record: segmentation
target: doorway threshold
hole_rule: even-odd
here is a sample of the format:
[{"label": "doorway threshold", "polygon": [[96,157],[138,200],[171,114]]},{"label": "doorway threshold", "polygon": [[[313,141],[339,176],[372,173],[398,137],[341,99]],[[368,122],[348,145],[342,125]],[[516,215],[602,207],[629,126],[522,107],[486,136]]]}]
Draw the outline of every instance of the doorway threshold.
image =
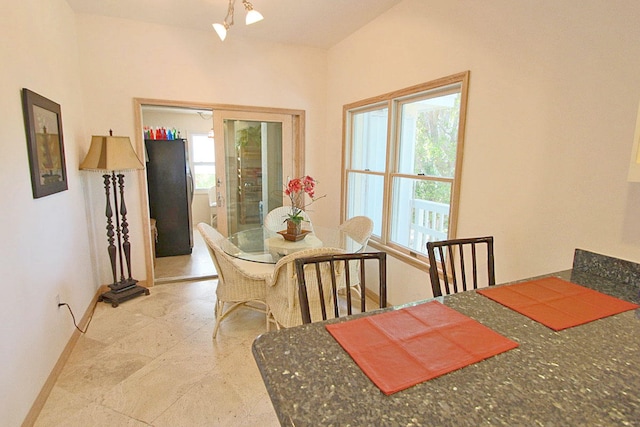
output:
[{"label": "doorway threshold", "polygon": [[211,274],[213,275],[194,276],[190,275],[182,276],[178,276],[158,278],[155,279],[154,282],[156,284],[170,283],[186,281],[193,281],[206,280],[215,279],[219,278],[217,274]]}]

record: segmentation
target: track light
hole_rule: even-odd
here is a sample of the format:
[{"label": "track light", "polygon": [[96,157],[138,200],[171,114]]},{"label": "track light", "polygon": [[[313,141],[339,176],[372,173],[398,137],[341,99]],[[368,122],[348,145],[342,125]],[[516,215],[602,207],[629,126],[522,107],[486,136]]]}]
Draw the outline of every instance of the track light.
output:
[{"label": "track light", "polygon": [[[234,12],[235,0],[229,0],[228,12],[222,24],[220,23],[211,24],[222,41],[226,39],[227,32],[234,23]],[[246,25],[250,25],[260,21],[264,18],[259,12],[253,9],[253,5],[247,0],[241,0],[247,12],[245,20]]]},{"label": "track light", "polygon": [[225,22],[223,24],[217,23],[212,24],[213,27],[216,32],[221,40],[224,41],[226,37],[227,31],[229,29],[230,25]]},{"label": "track light", "polygon": [[243,4],[247,12],[247,14],[245,20],[246,25],[250,25],[254,23],[258,22],[264,19],[262,15],[262,14],[255,10],[253,8],[252,4],[246,0],[243,0]]}]

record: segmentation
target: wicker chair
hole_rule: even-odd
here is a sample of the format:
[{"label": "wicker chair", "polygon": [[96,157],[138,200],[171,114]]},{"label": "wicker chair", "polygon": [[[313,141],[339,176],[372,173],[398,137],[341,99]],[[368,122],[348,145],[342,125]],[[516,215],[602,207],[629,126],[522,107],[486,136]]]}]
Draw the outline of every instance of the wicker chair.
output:
[{"label": "wicker chair", "polygon": [[221,248],[219,243],[226,238],[208,224],[200,223],[197,227],[204,239],[218,274],[218,283],[216,289],[217,299],[215,309],[216,321],[213,332],[213,337],[216,338],[221,321],[237,308],[244,306],[263,313],[268,313],[265,296],[267,279],[273,272],[273,265],[254,263],[238,260],[225,253]]},{"label": "wicker chair", "polygon": [[[295,266],[295,259],[322,255],[341,254],[345,252],[341,249],[324,247],[299,251],[281,258],[275,266],[274,273],[267,281],[266,299],[268,310],[267,316],[269,322],[274,322],[277,328],[297,326],[302,324],[301,312],[299,302],[297,276]],[[317,297],[310,297],[309,302],[311,309],[312,315],[316,316],[320,311]],[[314,279],[311,277],[307,277],[307,282]],[[311,275],[315,276],[315,271],[310,271]],[[328,269],[323,272],[329,274]],[[268,322],[267,329],[271,326]]]},{"label": "wicker chair", "polygon": [[[275,232],[281,231],[287,228],[285,222],[287,218],[287,215],[291,213],[291,207],[286,206],[282,206],[269,211],[267,214],[264,221],[264,226],[268,229]],[[308,230],[313,230],[313,227],[311,221],[306,212],[302,211],[301,215],[303,216],[304,222],[301,228]]]},{"label": "wicker chair", "polygon": [[[369,217],[363,216],[354,216],[340,225],[339,229],[345,233],[363,247],[356,252],[365,252],[367,245],[373,230],[374,223]],[[350,263],[350,271],[352,279],[349,287],[361,297],[361,288],[359,280],[359,262]],[[346,290],[346,284],[342,284],[341,288]]]},{"label": "wicker chair", "polygon": [[339,229],[344,232],[357,242],[363,245],[362,251],[364,251],[372,233],[374,224],[370,218],[365,216],[356,216],[351,218],[340,225]]}]

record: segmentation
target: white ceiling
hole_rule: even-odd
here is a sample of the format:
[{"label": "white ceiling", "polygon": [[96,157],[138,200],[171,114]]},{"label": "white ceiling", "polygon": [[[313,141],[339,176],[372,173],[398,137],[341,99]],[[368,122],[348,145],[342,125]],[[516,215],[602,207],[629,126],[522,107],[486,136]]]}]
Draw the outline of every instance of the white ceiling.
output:
[{"label": "white ceiling", "polygon": [[[263,14],[264,20],[249,26],[244,25],[245,12],[241,0],[236,0],[235,11],[235,23],[228,32],[227,40],[234,37],[303,45],[327,49],[334,45],[398,3],[403,0],[250,0],[255,10]],[[229,0],[66,0],[76,13],[94,14],[201,30],[209,31],[216,42],[221,43],[211,25],[215,22],[222,22],[226,16]]]}]

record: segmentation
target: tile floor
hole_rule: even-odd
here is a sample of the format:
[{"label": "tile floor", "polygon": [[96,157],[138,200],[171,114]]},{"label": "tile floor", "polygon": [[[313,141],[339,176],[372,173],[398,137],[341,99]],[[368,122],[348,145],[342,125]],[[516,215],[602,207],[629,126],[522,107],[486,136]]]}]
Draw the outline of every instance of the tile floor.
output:
[{"label": "tile floor", "polygon": [[214,278],[216,274],[215,268],[211,260],[206,244],[198,230],[195,228],[193,234],[194,244],[191,255],[186,255],[156,258],[154,272],[156,284],[161,283],[165,283],[198,278],[202,279],[207,278]]},{"label": "tile floor", "polygon": [[216,341],[211,336],[214,323],[215,280],[164,283],[151,289],[151,294],[128,301],[115,308],[103,303],[98,304],[87,333],[80,338],[52,391],[35,425],[46,426],[275,426],[279,424],[251,352],[251,345],[254,339],[265,330],[264,314],[240,308],[222,323]]},{"label": "tile floor", "polygon": [[[279,424],[251,352],[251,344],[256,337],[265,331],[265,315],[245,308],[235,311],[222,323],[216,341],[212,340],[216,279],[193,280],[193,275],[211,277],[215,272],[206,248],[198,245],[204,242],[196,231],[196,248],[203,249],[207,259],[196,249],[190,259],[166,260],[173,267],[164,269],[162,257],[156,267],[156,277],[164,275],[148,296],[142,296],[123,303],[116,309],[109,304],[99,303],[86,334],[81,336],[36,422],[35,426],[172,426],[275,426]],[[180,281],[180,276],[190,279]]]}]

